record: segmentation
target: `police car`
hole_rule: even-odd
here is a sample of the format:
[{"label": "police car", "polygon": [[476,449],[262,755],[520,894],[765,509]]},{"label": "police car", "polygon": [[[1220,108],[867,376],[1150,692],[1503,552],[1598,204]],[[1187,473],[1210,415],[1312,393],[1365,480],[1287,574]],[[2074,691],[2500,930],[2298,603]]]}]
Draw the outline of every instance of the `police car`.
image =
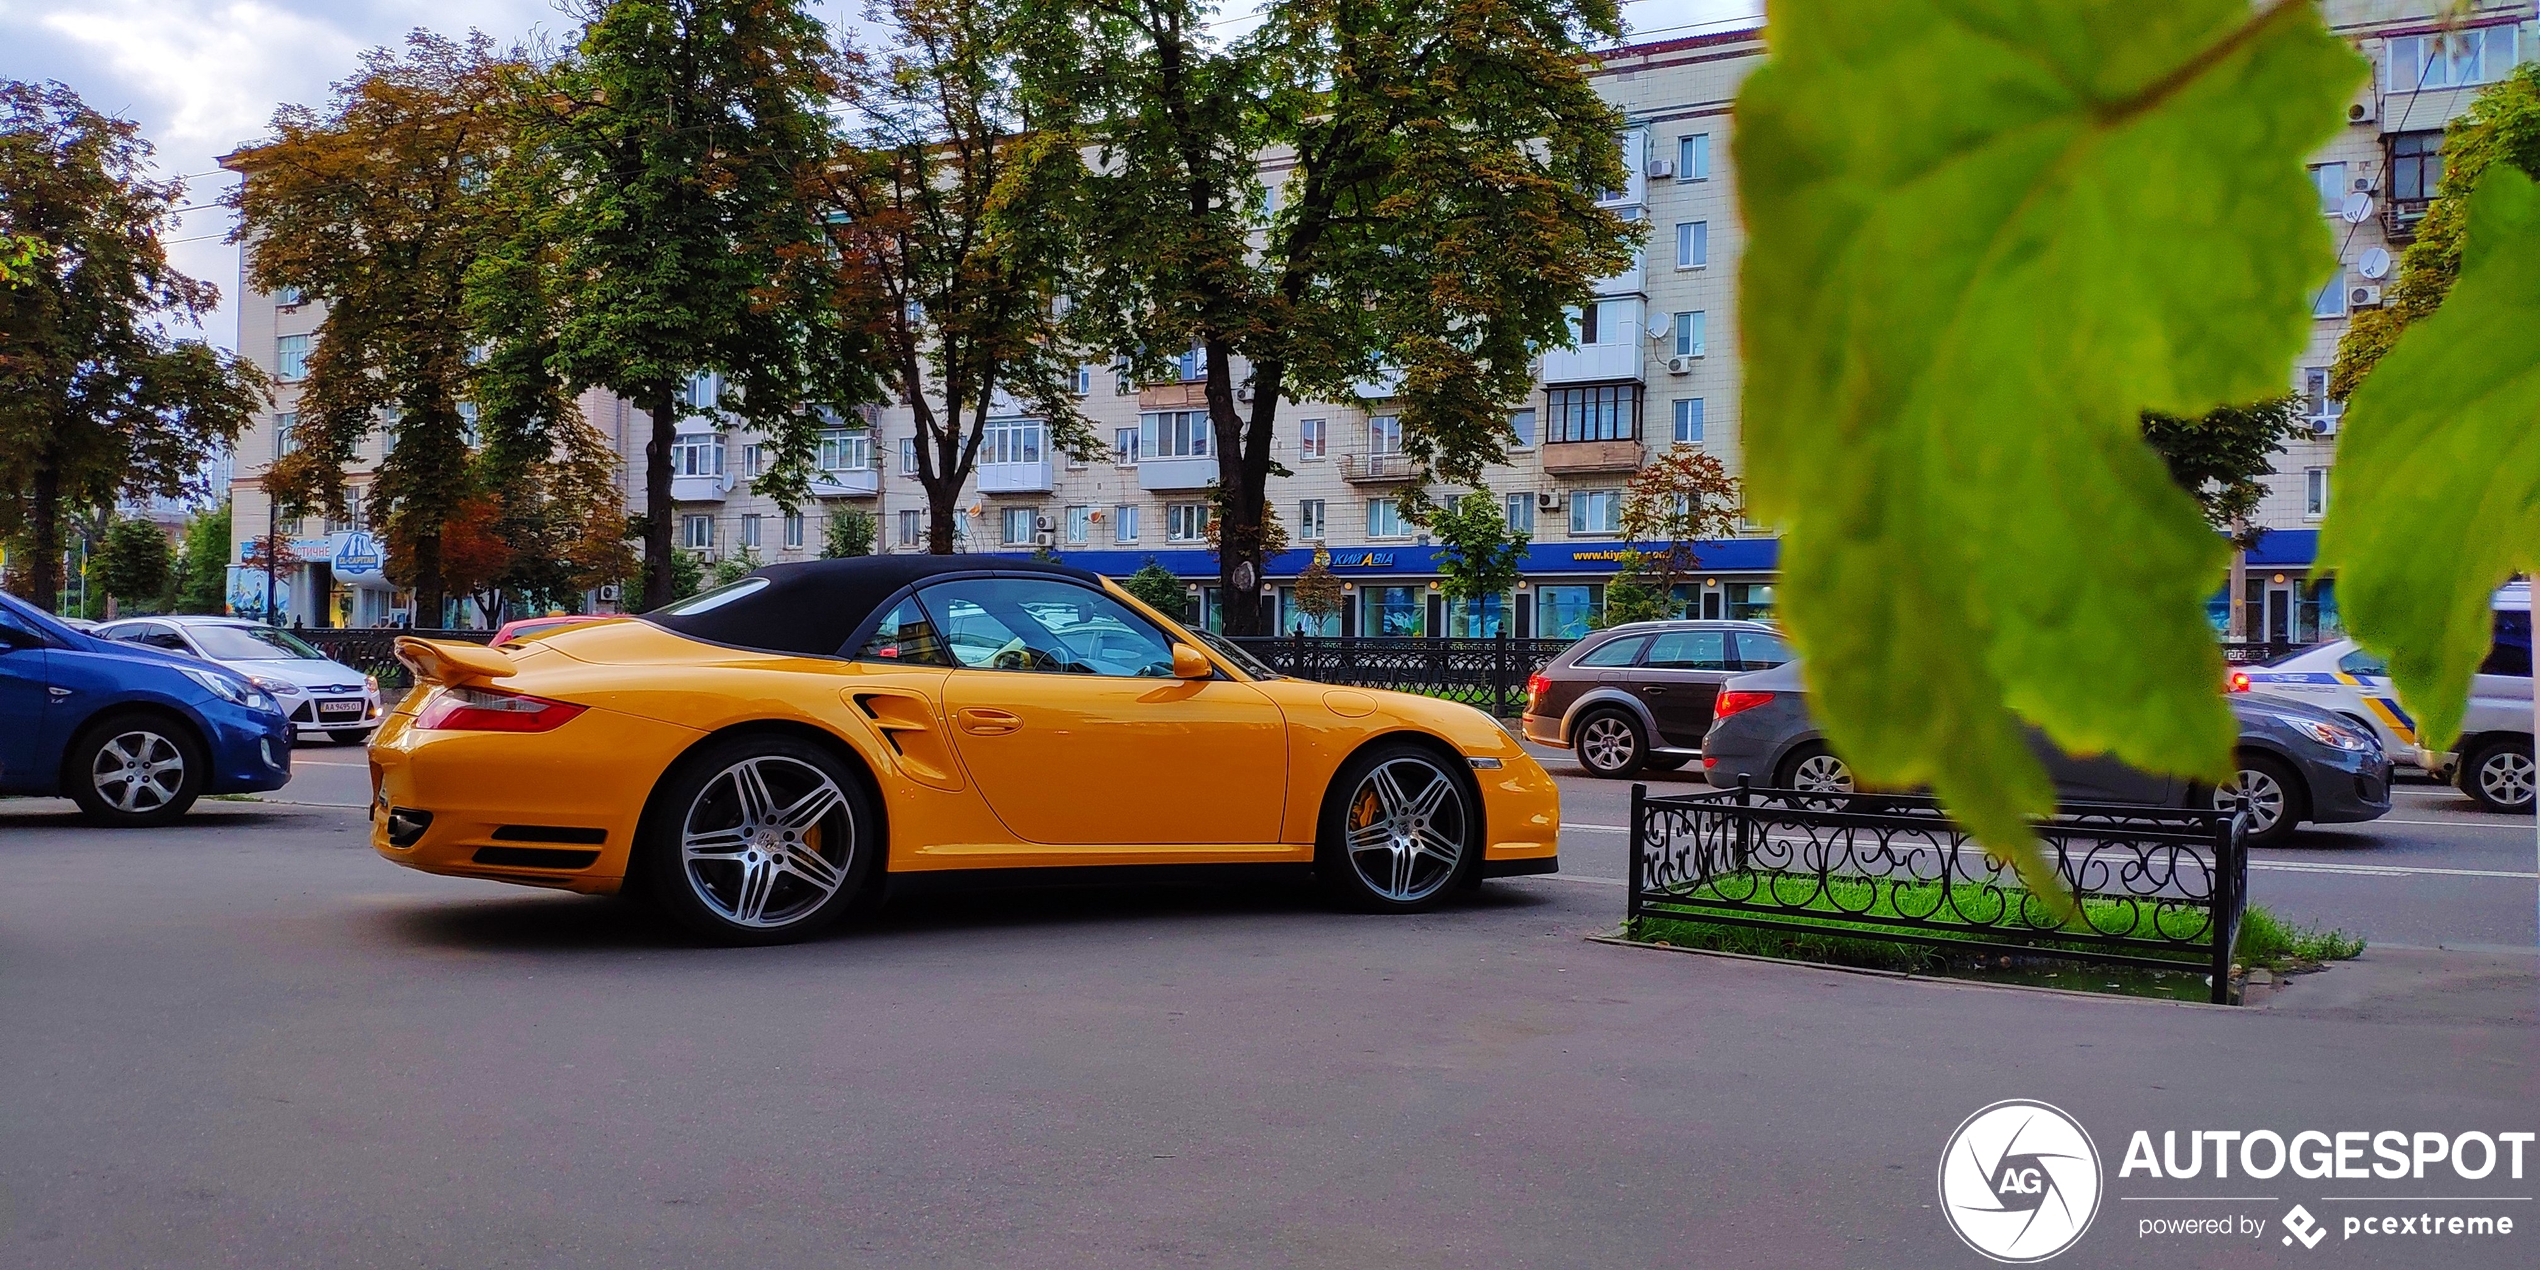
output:
[{"label": "police car", "polygon": [[2257,666],[2234,670],[2229,677],[2229,690],[2299,702],[2342,715],[2377,736],[2384,752],[2401,761],[2420,756],[2414,721],[2400,705],[2385,662],[2347,638],[2305,649]]}]

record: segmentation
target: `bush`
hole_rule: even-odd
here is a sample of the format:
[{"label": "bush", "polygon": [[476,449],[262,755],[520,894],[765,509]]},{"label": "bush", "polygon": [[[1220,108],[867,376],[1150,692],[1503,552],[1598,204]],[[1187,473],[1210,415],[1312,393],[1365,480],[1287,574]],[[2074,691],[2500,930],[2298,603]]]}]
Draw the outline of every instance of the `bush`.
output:
[{"label": "bush", "polygon": [[1132,595],[1168,617],[1180,620],[1185,619],[1189,606],[1187,586],[1154,558],[1148,557],[1140,569],[1123,583],[1124,588]]}]

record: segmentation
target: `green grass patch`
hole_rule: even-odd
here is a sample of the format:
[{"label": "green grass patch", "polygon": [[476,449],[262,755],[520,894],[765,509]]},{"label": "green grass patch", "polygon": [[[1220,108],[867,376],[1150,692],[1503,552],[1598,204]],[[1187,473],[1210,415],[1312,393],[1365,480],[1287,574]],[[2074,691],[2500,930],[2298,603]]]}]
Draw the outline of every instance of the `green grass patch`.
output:
[{"label": "green grass patch", "polygon": [[2238,945],[2238,960],[2247,966],[2280,969],[2299,963],[2319,963],[2356,958],[2365,948],[2366,940],[2337,929],[2323,930],[2316,924],[2297,927],[2260,906],[2252,905],[2245,910]]}]

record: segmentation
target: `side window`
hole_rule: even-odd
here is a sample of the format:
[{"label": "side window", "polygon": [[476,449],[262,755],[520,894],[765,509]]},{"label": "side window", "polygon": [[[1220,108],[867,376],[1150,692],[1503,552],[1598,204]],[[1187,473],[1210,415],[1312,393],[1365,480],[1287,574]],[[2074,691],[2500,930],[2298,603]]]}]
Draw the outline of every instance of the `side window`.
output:
[{"label": "side window", "polygon": [[154,647],[181,653],[192,654],[193,650],[180,633],[168,627],[156,624],[141,628],[136,641]]},{"label": "side window", "polygon": [[1716,630],[1665,632],[1654,637],[1642,664],[1654,668],[1718,671],[1730,669],[1727,632]]},{"label": "side window", "polygon": [[1172,646],[1157,629],[1106,594],[1073,583],[1031,578],[960,579],[927,587],[920,593],[956,665],[969,668],[1156,678],[1172,677]]},{"label": "side window", "polygon": [[1785,664],[1793,659],[1794,654],[1784,641],[1774,636],[1752,631],[1736,632],[1737,669],[1748,671],[1769,669]]},{"label": "side window", "polygon": [[1585,667],[1627,667],[1635,664],[1639,653],[1649,642],[1648,637],[1628,637],[1614,640],[1589,651],[1573,664]]},{"label": "side window", "polygon": [[2494,637],[2487,657],[2478,670],[2479,674],[2529,678],[2532,674],[2532,632],[2529,612],[2499,611],[2495,613]]},{"label": "side window", "polygon": [[0,641],[0,652],[12,643],[22,643],[28,646],[40,646],[46,643],[44,636],[40,635],[32,624],[22,620],[5,606],[0,606],[0,631],[7,631],[10,638]]},{"label": "side window", "polygon": [[941,641],[921,606],[912,598],[898,604],[882,619],[871,638],[853,656],[853,660],[915,665],[943,666],[951,664]]},{"label": "side window", "polygon": [[2380,657],[2358,648],[2342,656],[2338,662],[2339,671],[2360,676],[2387,677],[2389,673],[2387,665]]}]

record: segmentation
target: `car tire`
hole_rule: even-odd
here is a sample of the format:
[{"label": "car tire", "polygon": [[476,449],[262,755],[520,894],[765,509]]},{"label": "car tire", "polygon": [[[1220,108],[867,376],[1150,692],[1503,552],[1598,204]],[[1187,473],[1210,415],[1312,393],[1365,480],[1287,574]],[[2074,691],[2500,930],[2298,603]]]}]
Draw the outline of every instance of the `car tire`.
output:
[{"label": "car tire", "polygon": [[1858,783],[1848,764],[1822,743],[1810,742],[1794,750],[1784,761],[1775,776],[1775,785],[1781,789],[1849,795],[1858,790]]},{"label": "car tire", "polygon": [[680,925],[713,943],[757,947],[799,941],[825,930],[853,906],[879,868],[882,841],[871,797],[842,760],[825,748],[794,736],[742,735],[711,743],[672,768],[650,799],[636,845],[643,892]]},{"label": "car tire", "polygon": [[1439,752],[1419,744],[1383,743],[1364,749],[1341,766],[1326,794],[1319,827],[1316,873],[1326,890],[1343,906],[1377,914],[1423,911],[1478,880],[1485,838],[1479,793],[1467,774]]},{"label": "car tire", "polygon": [[2508,736],[2489,739],[2470,751],[2460,764],[2456,778],[2457,786],[2488,812],[2529,815],[2534,808],[2535,772],[2532,742],[2528,739]]},{"label": "car tire", "polygon": [[200,796],[208,773],[208,759],[189,729],[163,716],[128,712],[96,721],[81,731],[65,755],[63,786],[91,822],[105,827],[134,828],[164,825],[181,817]]},{"label": "car tire", "polygon": [[367,744],[371,734],[371,728],[330,730],[326,734],[332,743],[349,746]]},{"label": "car tire", "polygon": [[2275,848],[2289,843],[2300,823],[2309,817],[2306,787],[2297,773],[2286,763],[2272,756],[2244,751],[2236,756],[2234,778],[2209,792],[2212,807],[2225,811],[2254,799],[2243,845],[2255,848]]},{"label": "car tire", "polygon": [[1636,718],[1626,711],[1608,708],[1591,711],[1579,720],[1574,733],[1573,750],[1579,764],[1592,775],[1617,779],[1627,777],[1641,770],[1648,761],[1650,740]]}]

